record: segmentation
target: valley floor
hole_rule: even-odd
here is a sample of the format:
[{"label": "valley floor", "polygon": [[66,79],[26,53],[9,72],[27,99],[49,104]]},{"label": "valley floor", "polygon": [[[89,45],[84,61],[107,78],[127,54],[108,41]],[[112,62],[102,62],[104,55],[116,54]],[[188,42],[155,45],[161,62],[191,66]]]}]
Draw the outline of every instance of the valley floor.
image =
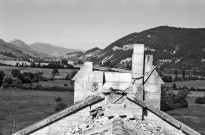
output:
[{"label": "valley floor", "polygon": [[17,131],[23,128],[51,115],[55,113],[54,110],[55,103],[54,99],[58,97],[61,97],[65,103],[70,107],[73,103],[73,92],[61,92],[43,91],[23,90],[12,89],[8,89],[6,90],[0,90],[0,101],[1,105],[0,106],[0,135],[9,135],[16,131]]}]

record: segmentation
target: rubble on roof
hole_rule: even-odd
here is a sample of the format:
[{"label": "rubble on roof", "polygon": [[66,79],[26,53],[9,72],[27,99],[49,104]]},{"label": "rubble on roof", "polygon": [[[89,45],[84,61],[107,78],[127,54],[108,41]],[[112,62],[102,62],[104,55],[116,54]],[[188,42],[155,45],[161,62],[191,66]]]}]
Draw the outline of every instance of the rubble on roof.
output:
[{"label": "rubble on roof", "polygon": [[113,117],[109,119],[107,116],[103,115],[104,116],[99,116],[94,118],[92,117],[83,123],[77,126],[71,128],[64,132],[62,135],[173,135],[170,131],[165,128],[157,126],[156,126],[145,121],[143,121],[139,119],[131,119],[131,120],[127,118],[126,117],[122,118],[118,116]]}]

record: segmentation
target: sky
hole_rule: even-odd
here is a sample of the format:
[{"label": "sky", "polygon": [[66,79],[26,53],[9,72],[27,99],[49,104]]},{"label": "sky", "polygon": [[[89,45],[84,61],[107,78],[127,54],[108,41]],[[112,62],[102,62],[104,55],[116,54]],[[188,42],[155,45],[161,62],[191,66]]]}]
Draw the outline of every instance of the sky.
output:
[{"label": "sky", "polygon": [[47,43],[58,46],[75,49],[87,50],[94,47],[98,47],[103,49],[111,43],[124,36],[134,32],[140,32],[144,30],[159,26],[170,26],[192,28],[205,28],[205,0],[0,0],[0,38],[8,42],[15,39],[19,39],[28,44],[39,42]]}]

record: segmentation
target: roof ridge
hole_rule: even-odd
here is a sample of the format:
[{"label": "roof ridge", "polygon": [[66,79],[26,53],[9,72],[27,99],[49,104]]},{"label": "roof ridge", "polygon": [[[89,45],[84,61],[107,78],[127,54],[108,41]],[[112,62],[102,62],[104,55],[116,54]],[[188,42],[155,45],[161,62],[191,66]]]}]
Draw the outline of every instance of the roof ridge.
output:
[{"label": "roof ridge", "polygon": [[124,135],[124,130],[122,118],[121,118],[117,116],[115,116],[113,120],[112,133],[114,135]]},{"label": "roof ridge", "polygon": [[165,121],[169,123],[178,129],[189,135],[202,135],[193,129],[189,127],[183,123],[177,120],[171,116],[166,113],[162,111],[157,108],[156,108],[152,105],[150,105],[146,102],[137,98],[138,97],[134,97],[128,96],[127,99],[137,104],[142,107],[147,109],[153,113],[158,116]]}]

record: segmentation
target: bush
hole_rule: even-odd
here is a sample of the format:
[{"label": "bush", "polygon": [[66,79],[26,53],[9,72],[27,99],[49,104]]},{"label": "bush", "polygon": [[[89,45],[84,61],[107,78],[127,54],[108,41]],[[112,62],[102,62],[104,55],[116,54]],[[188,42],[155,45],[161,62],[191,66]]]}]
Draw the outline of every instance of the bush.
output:
[{"label": "bush", "polygon": [[190,91],[196,91],[196,90],[193,86],[192,88],[191,86]]},{"label": "bush", "polygon": [[3,77],[4,79],[5,75],[4,71],[0,70],[0,86],[1,86],[3,82]]},{"label": "bush", "polygon": [[69,64],[67,64],[67,68],[70,69],[74,69],[74,66]]},{"label": "bush", "polygon": [[27,77],[25,77],[25,82],[27,83],[31,83],[31,78]]},{"label": "bush", "polygon": [[173,85],[173,89],[175,90],[177,86],[174,82]]},{"label": "bush", "polygon": [[63,102],[59,103],[56,103],[58,104],[54,107],[54,111],[57,112],[58,112],[67,108],[67,104],[65,103],[61,103]]},{"label": "bush", "polygon": [[57,112],[58,112],[65,109],[66,107],[67,109],[67,104],[62,102],[62,98],[58,97],[56,99],[55,97],[56,106],[54,107],[54,111]]},{"label": "bush", "polygon": [[185,80],[181,77],[177,77],[176,79],[176,77],[172,80],[175,81],[183,81]]},{"label": "bush", "polygon": [[54,76],[59,74],[59,72],[57,68],[54,68],[52,72],[52,76],[54,77]]},{"label": "bush", "polygon": [[195,103],[200,104],[205,104],[205,97],[199,97],[195,99]]},{"label": "bush", "polygon": [[3,85],[6,86],[10,85],[11,83],[12,85],[12,78],[7,76],[5,77],[4,77],[3,81]]},{"label": "bush", "polygon": [[56,80],[52,77],[48,79],[51,81],[53,81]]},{"label": "bush", "polygon": [[12,80],[12,85],[13,87],[17,86],[21,86],[22,85],[22,81],[18,78],[17,77],[13,77]]},{"label": "bush", "polygon": [[21,74],[20,70],[16,69],[13,69],[11,72],[11,73],[13,77],[17,77]]},{"label": "bush", "polygon": [[68,84],[64,84],[64,86],[68,86]]},{"label": "bush", "polygon": [[47,77],[43,76],[39,76],[39,81],[48,81],[49,79]]},{"label": "bush", "polygon": [[171,76],[169,75],[163,75],[162,78],[163,81],[166,82],[172,82],[173,81]]},{"label": "bush", "polygon": [[67,73],[66,78],[66,80],[70,80],[76,75],[77,71],[75,70],[70,73]]},{"label": "bush", "polygon": [[39,78],[34,78],[30,81],[33,83],[38,83],[39,82]]},{"label": "bush", "polygon": [[187,90],[178,90],[180,91],[176,94],[168,87],[163,87],[161,93],[161,110],[163,111],[167,111],[175,109],[184,108],[188,107],[188,101],[187,103],[186,98],[189,93],[189,91]]},{"label": "bush", "polygon": [[61,102],[62,100],[62,98],[58,97],[56,99],[55,97],[55,102]]}]

